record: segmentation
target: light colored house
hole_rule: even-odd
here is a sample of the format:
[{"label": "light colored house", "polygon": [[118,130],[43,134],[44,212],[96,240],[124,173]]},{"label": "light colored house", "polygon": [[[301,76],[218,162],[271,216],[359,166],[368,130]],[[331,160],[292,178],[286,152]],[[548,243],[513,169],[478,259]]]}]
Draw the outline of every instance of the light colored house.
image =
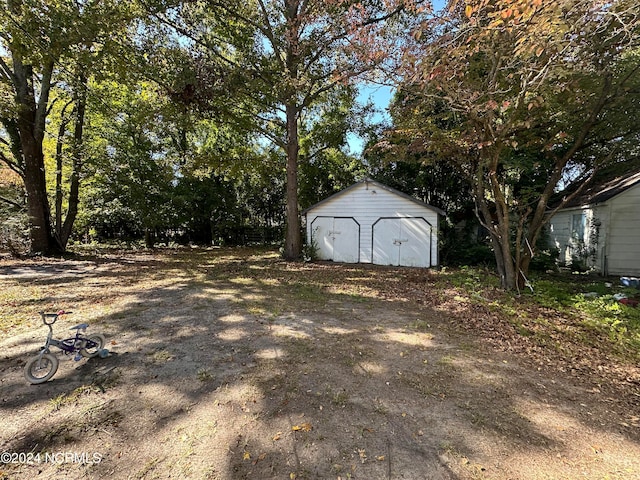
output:
[{"label": "light colored house", "polygon": [[640,276],[640,171],[620,177],[610,178],[605,181],[595,183],[556,214],[550,221],[550,244],[560,250],[560,263],[570,264],[580,262],[606,275]]},{"label": "light colored house", "polygon": [[306,220],[306,231],[307,243],[316,245],[319,259],[348,263],[370,263],[382,265],[425,267],[437,266],[439,262],[438,253],[439,216],[444,215],[442,211],[405,194],[370,179],[365,179],[337,193],[302,212]]}]

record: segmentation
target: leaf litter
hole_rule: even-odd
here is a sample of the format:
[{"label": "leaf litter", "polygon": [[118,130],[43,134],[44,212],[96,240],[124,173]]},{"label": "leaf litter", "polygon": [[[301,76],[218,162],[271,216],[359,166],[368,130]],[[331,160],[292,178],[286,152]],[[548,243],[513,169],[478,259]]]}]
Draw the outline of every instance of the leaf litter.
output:
[{"label": "leaf litter", "polygon": [[[638,478],[640,474],[640,385],[637,365],[623,362],[606,349],[578,343],[572,319],[523,299],[518,307],[532,318],[543,317],[553,326],[537,335],[522,335],[516,323],[491,304],[508,301],[503,293],[491,289],[471,294],[451,283],[445,273],[426,270],[324,263],[304,264],[283,262],[269,249],[197,249],[148,252],[111,252],[65,260],[0,260],[0,288],[12,295],[0,300],[1,316],[12,320],[3,326],[0,393],[4,428],[0,435],[3,452],[99,452],[101,462],[53,464],[1,464],[0,478],[50,478],[71,477],[260,479],[273,478],[424,478],[439,479]],[[60,308],[77,312],[56,333],[81,320],[107,336],[112,356],[76,363],[63,362],[53,380],[37,387],[26,385],[21,368],[44,340],[45,331],[36,320],[36,311]],[[74,398],[53,409],[50,403],[57,398]],[[102,389],[87,388],[98,377]]]}]

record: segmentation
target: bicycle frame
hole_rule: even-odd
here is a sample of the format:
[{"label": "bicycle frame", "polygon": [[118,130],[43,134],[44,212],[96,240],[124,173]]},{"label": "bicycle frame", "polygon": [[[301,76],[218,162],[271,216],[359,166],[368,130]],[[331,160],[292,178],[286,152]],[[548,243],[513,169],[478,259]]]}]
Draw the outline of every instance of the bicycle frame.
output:
[{"label": "bicycle frame", "polygon": [[[45,344],[41,349],[40,357],[45,353],[49,353],[49,347],[52,346],[56,347],[63,351],[64,354],[67,355],[79,352],[82,348],[92,348],[97,346],[97,343],[83,336],[84,331],[85,332],[88,325],[84,324],[79,325],[76,329],[76,333],[74,337],[70,337],[62,340],[54,339],[53,336],[53,325],[57,320],[58,315],[52,316],[53,321],[49,322],[46,321],[47,315],[41,312],[43,323],[49,328],[49,332]],[[68,314],[72,312],[64,312]]]}]

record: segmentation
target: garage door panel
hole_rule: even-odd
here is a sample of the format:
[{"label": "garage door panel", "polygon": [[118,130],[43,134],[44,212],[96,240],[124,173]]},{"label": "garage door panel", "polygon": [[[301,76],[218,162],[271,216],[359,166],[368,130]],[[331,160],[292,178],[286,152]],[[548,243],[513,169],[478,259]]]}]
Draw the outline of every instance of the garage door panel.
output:
[{"label": "garage door panel", "polygon": [[431,266],[431,227],[423,218],[392,218],[378,220],[373,229],[373,263],[383,265],[426,267]]},{"label": "garage door panel", "polygon": [[348,263],[357,263],[359,260],[359,224],[352,218],[318,217],[312,222],[312,236],[316,243],[318,249],[317,254],[319,259]]},{"label": "garage door panel", "polygon": [[422,219],[401,219],[401,237],[407,240],[402,243],[400,250],[400,257],[399,264],[403,266],[426,267],[430,266],[431,229],[429,224]]},{"label": "garage door panel", "polygon": [[399,237],[400,231],[399,225],[395,219],[381,219],[373,226],[373,256],[372,260],[374,264],[381,265],[399,265],[399,246],[396,239]]},{"label": "garage door panel", "polygon": [[333,240],[330,233],[333,229],[333,218],[329,217],[318,217],[313,221],[312,228],[312,236],[317,246],[317,254],[319,259],[324,260],[333,260]]},{"label": "garage door panel", "polygon": [[348,218],[335,218],[334,227],[333,260],[337,262],[352,263],[357,263],[359,260],[359,226],[354,219]]}]

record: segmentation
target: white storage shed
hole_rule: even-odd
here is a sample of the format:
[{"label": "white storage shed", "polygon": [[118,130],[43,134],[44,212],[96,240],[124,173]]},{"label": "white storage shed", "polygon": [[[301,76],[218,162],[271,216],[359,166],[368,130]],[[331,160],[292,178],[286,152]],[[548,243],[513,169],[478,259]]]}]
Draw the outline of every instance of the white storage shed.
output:
[{"label": "white storage shed", "polygon": [[401,192],[370,179],[364,179],[305,210],[303,214],[306,219],[306,235],[308,244],[314,242],[320,259],[348,263],[371,263],[381,265],[424,267],[437,266],[439,262],[438,245],[439,218],[444,212]]},{"label": "white storage shed", "polygon": [[606,179],[593,185],[563,209],[557,212],[550,222],[550,241],[552,246],[560,250],[560,262],[568,264],[579,259],[604,275],[640,276],[640,199],[640,171],[629,174]]}]

